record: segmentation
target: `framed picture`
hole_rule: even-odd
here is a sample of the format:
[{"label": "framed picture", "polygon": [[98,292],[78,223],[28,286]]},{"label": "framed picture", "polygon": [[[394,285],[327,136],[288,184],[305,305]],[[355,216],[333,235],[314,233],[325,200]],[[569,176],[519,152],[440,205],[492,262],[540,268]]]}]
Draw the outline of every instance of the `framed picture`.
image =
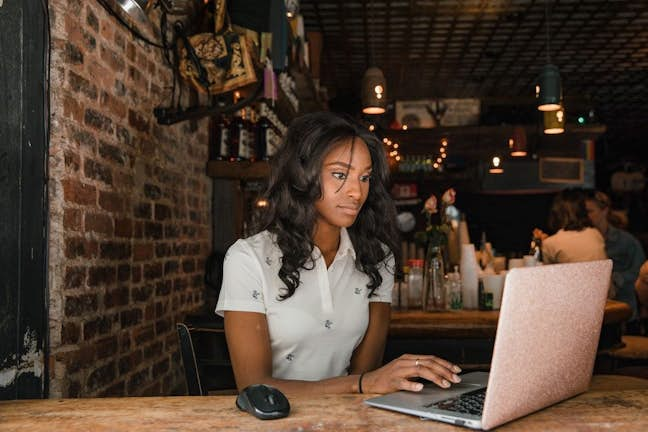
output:
[{"label": "framed picture", "polygon": [[540,181],[546,183],[561,183],[578,184],[582,185],[584,182],[584,163],[583,159],[575,158],[545,157],[539,159],[539,173]]}]

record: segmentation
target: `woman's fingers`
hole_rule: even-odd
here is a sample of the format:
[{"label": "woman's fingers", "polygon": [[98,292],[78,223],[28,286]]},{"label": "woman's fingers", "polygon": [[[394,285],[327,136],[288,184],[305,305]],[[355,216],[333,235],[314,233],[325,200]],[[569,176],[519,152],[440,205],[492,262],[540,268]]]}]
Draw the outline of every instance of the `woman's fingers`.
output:
[{"label": "woman's fingers", "polygon": [[423,388],[423,384],[418,382],[411,381],[403,378],[399,381],[399,385],[398,386],[399,390],[413,391],[416,392],[421,391]]}]

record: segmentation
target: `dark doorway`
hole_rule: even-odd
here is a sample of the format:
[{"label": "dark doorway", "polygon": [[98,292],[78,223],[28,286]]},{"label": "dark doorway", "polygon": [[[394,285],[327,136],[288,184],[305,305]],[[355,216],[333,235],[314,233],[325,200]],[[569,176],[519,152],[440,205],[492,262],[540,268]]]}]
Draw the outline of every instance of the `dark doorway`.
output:
[{"label": "dark doorway", "polygon": [[46,173],[49,113],[47,109],[49,46],[48,1],[0,1],[0,116],[0,399],[47,397],[47,305],[46,276],[47,205]]}]

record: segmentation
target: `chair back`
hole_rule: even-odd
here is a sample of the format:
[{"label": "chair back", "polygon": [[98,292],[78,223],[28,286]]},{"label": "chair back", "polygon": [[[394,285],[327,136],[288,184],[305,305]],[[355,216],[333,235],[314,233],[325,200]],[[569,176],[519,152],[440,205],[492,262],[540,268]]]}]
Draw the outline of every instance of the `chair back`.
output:
[{"label": "chair back", "polygon": [[194,348],[189,329],[184,323],[176,323],[179,339],[180,351],[186,379],[188,394],[192,396],[203,396],[207,394],[203,389],[196,360]]}]

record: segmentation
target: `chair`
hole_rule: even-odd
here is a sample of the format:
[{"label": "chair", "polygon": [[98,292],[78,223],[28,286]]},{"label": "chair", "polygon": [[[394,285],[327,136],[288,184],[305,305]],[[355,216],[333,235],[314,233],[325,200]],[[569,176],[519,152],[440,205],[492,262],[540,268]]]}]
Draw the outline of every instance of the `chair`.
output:
[{"label": "chair", "polygon": [[192,340],[190,332],[187,326],[183,323],[176,323],[179,339],[180,351],[186,379],[188,392],[189,396],[204,396],[208,394],[203,388],[199,372]]}]

